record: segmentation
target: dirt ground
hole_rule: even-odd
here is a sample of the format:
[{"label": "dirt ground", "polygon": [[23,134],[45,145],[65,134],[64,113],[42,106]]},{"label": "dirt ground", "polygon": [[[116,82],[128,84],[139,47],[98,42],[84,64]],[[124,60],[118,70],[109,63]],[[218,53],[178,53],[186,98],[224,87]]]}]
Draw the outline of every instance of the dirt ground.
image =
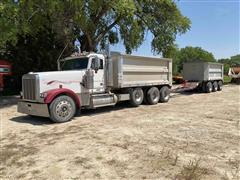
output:
[{"label": "dirt ground", "polygon": [[0,178],[5,179],[109,179],[233,179],[239,179],[240,159],[240,86],[226,85],[222,92],[208,94],[193,92],[181,94],[172,94],[171,100],[167,103],[152,106],[144,105],[137,108],[132,108],[126,103],[122,103],[117,106],[85,111],[71,122],[60,124],[54,124],[46,118],[31,117],[17,112],[17,106],[13,97],[12,104],[3,103],[0,107],[1,137]]}]

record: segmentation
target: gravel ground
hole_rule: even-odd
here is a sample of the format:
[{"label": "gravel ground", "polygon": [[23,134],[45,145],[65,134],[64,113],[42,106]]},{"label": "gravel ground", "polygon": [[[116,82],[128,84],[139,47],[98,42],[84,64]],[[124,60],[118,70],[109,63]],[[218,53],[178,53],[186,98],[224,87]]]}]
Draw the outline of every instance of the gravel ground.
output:
[{"label": "gravel ground", "polygon": [[132,108],[126,103],[122,103],[114,107],[107,107],[94,110],[84,111],[70,122],[62,124],[55,124],[46,118],[31,117],[17,112],[16,98],[1,99],[0,108],[1,135],[0,178],[5,179],[97,179],[222,179],[239,179],[240,161],[240,135],[239,131],[240,125],[240,86],[228,85],[220,92],[208,94],[193,92],[172,94],[171,100],[167,103],[151,106],[143,105],[137,108]]}]

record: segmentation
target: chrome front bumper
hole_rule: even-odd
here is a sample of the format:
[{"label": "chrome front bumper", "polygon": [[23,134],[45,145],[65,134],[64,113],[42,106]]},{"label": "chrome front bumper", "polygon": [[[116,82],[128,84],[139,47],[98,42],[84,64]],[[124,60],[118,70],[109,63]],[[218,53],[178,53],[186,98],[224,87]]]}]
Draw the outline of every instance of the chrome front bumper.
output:
[{"label": "chrome front bumper", "polygon": [[47,117],[51,116],[49,114],[48,105],[46,104],[39,103],[35,103],[23,101],[19,101],[18,104],[18,112],[31,115],[38,116]]}]

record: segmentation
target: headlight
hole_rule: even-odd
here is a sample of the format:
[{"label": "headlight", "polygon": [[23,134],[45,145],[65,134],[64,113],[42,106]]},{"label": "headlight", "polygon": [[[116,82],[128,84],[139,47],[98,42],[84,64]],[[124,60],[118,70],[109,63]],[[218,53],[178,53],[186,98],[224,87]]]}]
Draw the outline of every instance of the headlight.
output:
[{"label": "headlight", "polygon": [[47,97],[47,93],[45,91],[44,93],[40,93],[40,98],[44,98]]}]

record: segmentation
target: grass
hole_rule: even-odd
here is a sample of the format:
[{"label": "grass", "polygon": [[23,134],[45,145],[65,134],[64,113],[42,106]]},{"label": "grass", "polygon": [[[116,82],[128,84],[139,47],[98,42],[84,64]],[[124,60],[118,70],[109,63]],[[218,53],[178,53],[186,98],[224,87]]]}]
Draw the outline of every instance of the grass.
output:
[{"label": "grass", "polygon": [[176,176],[176,179],[193,180],[199,180],[204,179],[203,176],[209,174],[209,170],[206,168],[200,166],[200,163],[201,159],[197,159],[197,160],[192,161],[191,160],[187,166],[183,166],[183,168],[180,173]]},{"label": "grass", "polygon": [[231,82],[231,77],[230,77],[226,75],[224,75],[224,84],[227,84]]}]

